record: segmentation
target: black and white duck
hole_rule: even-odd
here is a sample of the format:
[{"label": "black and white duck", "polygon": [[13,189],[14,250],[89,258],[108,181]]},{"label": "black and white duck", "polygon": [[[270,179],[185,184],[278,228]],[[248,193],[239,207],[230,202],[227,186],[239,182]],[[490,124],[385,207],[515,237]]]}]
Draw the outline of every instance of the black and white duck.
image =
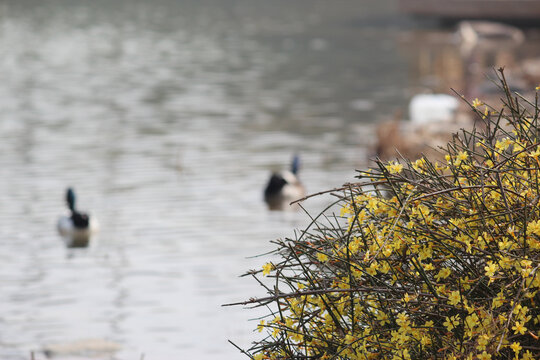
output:
[{"label": "black and white duck", "polygon": [[298,155],[295,155],[292,162],[290,171],[283,171],[272,174],[264,192],[264,199],[270,210],[286,210],[293,209],[296,207],[290,205],[291,202],[303,198],[305,195],[305,189],[298,177],[298,174],[300,166],[300,160]]},{"label": "black and white duck", "polygon": [[68,188],[66,192],[66,200],[70,214],[61,216],[57,225],[58,230],[61,236],[64,237],[70,247],[83,247],[88,246],[90,238],[98,229],[98,225],[96,219],[88,214],[77,210],[76,207],[76,196],[74,191],[72,188]]}]

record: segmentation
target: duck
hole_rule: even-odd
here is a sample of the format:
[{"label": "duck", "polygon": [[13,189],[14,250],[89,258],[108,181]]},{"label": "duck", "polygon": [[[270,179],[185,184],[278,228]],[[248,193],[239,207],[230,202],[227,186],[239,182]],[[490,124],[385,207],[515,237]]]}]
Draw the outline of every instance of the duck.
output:
[{"label": "duck", "polygon": [[299,206],[295,204],[291,207],[291,202],[292,202],[305,197],[305,189],[298,177],[298,174],[300,166],[300,160],[298,155],[294,155],[290,170],[272,173],[264,192],[264,199],[270,211],[271,210],[287,210],[299,208]]},{"label": "duck", "polygon": [[87,247],[91,237],[97,230],[97,222],[95,218],[90,216],[88,213],[81,212],[77,210],[75,205],[76,201],[76,196],[74,191],[71,187],[66,190],[66,201],[70,212],[69,215],[61,216],[58,221],[57,228],[59,233],[66,241],[68,247]]}]

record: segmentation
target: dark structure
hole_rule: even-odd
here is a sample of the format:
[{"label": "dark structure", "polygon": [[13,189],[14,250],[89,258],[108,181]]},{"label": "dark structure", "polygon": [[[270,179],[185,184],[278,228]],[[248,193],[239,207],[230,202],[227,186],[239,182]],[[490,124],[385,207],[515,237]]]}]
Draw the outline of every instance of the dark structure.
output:
[{"label": "dark structure", "polygon": [[540,20],[540,0],[399,0],[399,6],[401,11],[406,14],[429,17],[434,17],[444,19],[456,20],[465,19],[503,20],[514,21],[526,20],[527,21]]}]

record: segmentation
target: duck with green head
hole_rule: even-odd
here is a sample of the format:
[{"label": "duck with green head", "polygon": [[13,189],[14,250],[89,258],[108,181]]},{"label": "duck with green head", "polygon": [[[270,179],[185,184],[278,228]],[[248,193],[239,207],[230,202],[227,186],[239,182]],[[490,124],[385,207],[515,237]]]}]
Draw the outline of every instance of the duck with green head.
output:
[{"label": "duck with green head", "polygon": [[66,200],[69,211],[69,215],[62,216],[58,221],[57,227],[60,234],[67,242],[69,247],[84,247],[88,246],[90,238],[97,230],[97,222],[95,218],[86,213],[76,210],[76,196],[74,191],[72,188],[68,188],[66,192]]},{"label": "duck with green head", "polygon": [[291,202],[303,198],[305,195],[305,190],[303,185],[298,178],[298,174],[300,166],[300,160],[298,155],[294,155],[290,171],[283,171],[272,174],[264,192],[264,199],[270,210],[288,210],[298,208],[298,206],[291,206]]}]

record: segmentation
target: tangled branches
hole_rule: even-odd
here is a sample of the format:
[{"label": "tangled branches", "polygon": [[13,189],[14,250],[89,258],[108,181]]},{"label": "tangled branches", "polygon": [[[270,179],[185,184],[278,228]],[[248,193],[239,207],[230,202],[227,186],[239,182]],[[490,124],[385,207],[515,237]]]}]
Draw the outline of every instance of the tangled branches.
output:
[{"label": "tangled branches", "polygon": [[[258,328],[265,336],[245,352],[254,359],[538,359],[540,355],[540,137],[538,97],[532,102],[511,95],[501,70],[500,75],[506,97],[502,109],[496,110],[475,100],[471,105],[483,126],[470,131],[462,130],[444,150],[446,163],[434,163],[425,158],[414,161],[377,162],[374,169],[358,172],[360,181],[333,192],[341,213],[331,216],[321,212],[297,238],[276,241],[279,260],[267,263],[262,271],[250,273],[267,289],[268,296],[242,303],[268,307],[269,317],[260,321]],[[262,274],[275,281],[273,288],[257,278]]]}]

